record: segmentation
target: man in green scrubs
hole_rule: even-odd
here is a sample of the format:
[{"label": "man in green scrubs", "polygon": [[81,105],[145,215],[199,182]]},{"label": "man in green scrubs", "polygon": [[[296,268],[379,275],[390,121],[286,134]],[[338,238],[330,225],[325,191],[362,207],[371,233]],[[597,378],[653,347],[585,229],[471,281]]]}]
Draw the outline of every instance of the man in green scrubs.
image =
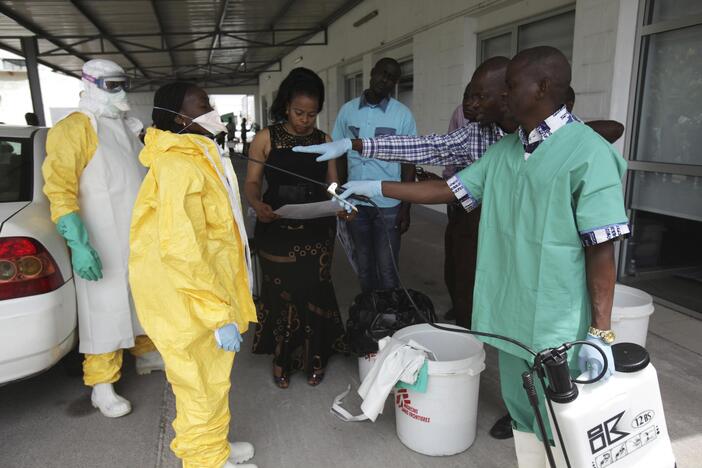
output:
[{"label": "man in green scrubs", "polygon": [[[551,47],[539,47],[522,51],[510,62],[507,72],[507,106],[520,125],[519,132],[504,137],[489,148],[483,157],[447,181],[429,181],[410,183],[363,181],[348,183],[344,197],[354,193],[367,196],[382,195],[413,203],[446,203],[457,198],[468,211],[482,203],[472,329],[515,338],[536,351],[578,339],[586,339],[601,347],[610,362],[606,378],[613,372],[610,322],[615,280],[614,240],[630,235],[621,182],[627,164],[613,147],[589,127],[575,120],[564,105],[571,76],[570,65],[561,52]],[[502,396],[514,422],[516,450],[520,468],[546,466],[543,449],[534,435],[537,430],[535,419],[522,387],[521,375],[533,358],[516,345],[501,340],[485,338],[485,342],[498,348]],[[602,357],[591,346],[582,346],[579,354],[571,356],[571,368],[597,376],[603,367]],[[545,416],[544,397],[540,394],[541,412]]]}]

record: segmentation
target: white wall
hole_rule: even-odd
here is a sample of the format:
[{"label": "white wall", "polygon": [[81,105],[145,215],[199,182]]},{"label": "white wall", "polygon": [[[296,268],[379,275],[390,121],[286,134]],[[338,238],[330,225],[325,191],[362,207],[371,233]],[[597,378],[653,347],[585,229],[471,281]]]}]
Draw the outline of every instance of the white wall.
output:
[{"label": "white wall", "polygon": [[[616,118],[625,121],[633,54],[637,0],[533,0],[453,1],[429,2],[418,0],[367,0],[329,27],[329,45],[299,47],[282,60],[282,72],[262,73],[259,78],[260,94],[266,96],[269,106],[273,99],[273,94],[286,74],[294,67],[305,66],[318,72],[327,85],[326,108],[320,116],[319,126],[324,130],[332,128],[337,111],[343,103],[343,77],[353,66],[364,70],[364,82],[368,81],[372,63],[384,54],[392,56],[392,48],[399,44],[409,44],[414,60],[414,108],[419,132],[445,132],[451,112],[459,102],[465,84],[476,65],[477,34],[564,7],[574,6],[576,11],[573,58],[573,86],[576,91],[576,112],[585,119]],[[351,23],[377,8],[379,15],[357,29]],[[320,41],[321,35],[312,40]]]},{"label": "white wall", "polygon": [[[386,52],[391,56],[393,47],[410,43],[414,62],[414,110],[420,132],[446,132],[451,112],[460,102],[463,90],[476,63],[475,20],[466,17],[487,11],[498,6],[514,4],[514,0],[443,0],[439,2],[428,2],[424,0],[366,0],[332,25],[328,31],[328,46],[300,46],[282,60],[282,72],[264,72],[259,77],[260,92],[270,104],[280,83],[290,70],[298,66],[304,66],[317,72],[325,80],[326,90],[325,111],[320,115],[319,127],[327,132],[332,128],[338,110],[343,103],[343,77],[348,64],[361,62],[365,83],[369,82],[371,65]],[[379,15],[358,28],[352,26],[354,22],[377,8]],[[323,38],[321,34],[312,39],[318,42]],[[300,56],[302,61],[293,63]]]}]

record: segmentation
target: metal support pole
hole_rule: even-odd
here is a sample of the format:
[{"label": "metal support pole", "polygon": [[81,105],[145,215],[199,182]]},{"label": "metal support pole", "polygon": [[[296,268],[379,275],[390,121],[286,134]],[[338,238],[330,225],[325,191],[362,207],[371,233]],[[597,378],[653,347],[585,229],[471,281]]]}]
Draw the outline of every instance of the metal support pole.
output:
[{"label": "metal support pole", "polygon": [[40,84],[37,56],[38,58],[38,48],[36,36],[27,36],[21,38],[22,49],[25,59],[26,66],[33,108],[33,112],[37,115],[40,127],[46,124]]}]

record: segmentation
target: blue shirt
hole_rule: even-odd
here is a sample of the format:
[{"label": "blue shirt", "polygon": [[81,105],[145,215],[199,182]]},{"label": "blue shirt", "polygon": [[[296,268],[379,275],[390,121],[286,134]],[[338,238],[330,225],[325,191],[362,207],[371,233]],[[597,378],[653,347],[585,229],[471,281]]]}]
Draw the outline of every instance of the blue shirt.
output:
[{"label": "blue shirt", "polygon": [[[416,124],[413,116],[409,108],[393,98],[386,98],[376,105],[372,105],[366,101],[364,94],[360,97],[352,100],[343,105],[338,114],[332,136],[334,140],[345,138],[357,139],[362,138],[371,138],[388,135],[416,135]],[[363,158],[357,151],[348,151],[348,180],[368,180],[401,181],[401,167],[400,163]],[[380,207],[387,208],[397,206],[400,201],[380,196],[372,199]]]}]

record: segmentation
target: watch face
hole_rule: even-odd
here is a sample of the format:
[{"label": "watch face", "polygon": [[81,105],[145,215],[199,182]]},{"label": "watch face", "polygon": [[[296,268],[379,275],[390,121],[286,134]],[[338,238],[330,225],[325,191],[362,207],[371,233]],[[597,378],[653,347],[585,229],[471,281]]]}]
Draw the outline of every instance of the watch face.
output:
[{"label": "watch face", "polygon": [[614,332],[611,329],[603,334],[602,339],[606,342],[604,343],[610,344],[614,342],[616,337]]}]

